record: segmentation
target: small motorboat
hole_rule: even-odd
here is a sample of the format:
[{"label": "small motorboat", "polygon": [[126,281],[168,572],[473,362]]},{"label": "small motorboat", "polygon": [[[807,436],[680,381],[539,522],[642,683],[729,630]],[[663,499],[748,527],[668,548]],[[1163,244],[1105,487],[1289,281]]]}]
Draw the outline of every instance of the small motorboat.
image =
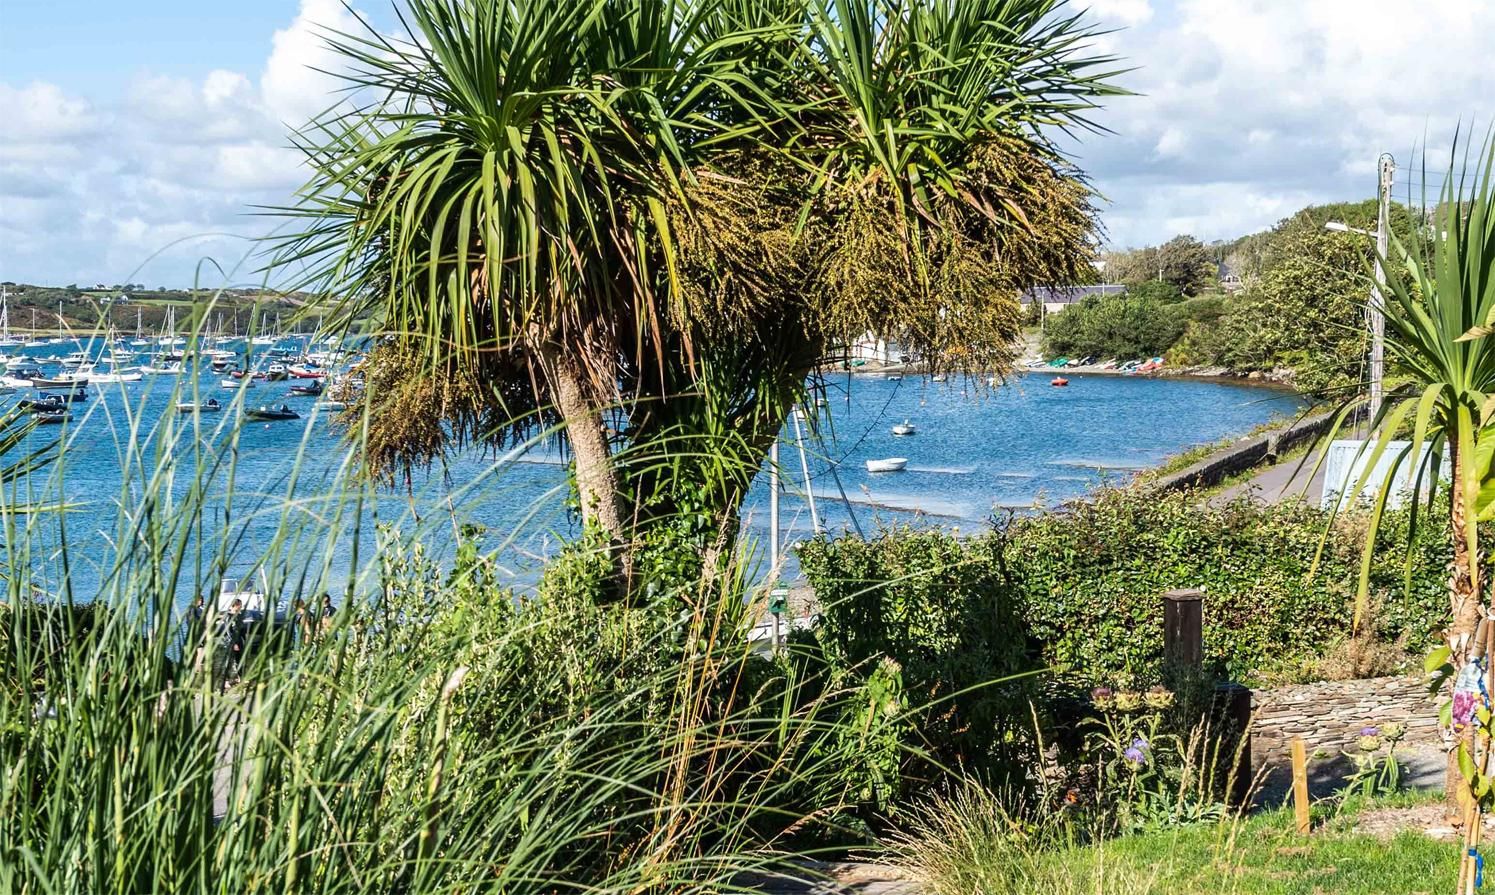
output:
[{"label": "small motorboat", "polygon": [[68,403],[59,396],[45,396],[39,400],[23,400],[18,402],[16,406],[18,410],[40,415],[47,412],[64,411],[68,410]]},{"label": "small motorboat", "polygon": [[937,374],[932,377],[932,382],[937,383],[942,383],[947,381],[947,374]]},{"label": "small motorboat", "polygon": [[320,396],[324,390],[321,380],[315,379],[308,379],[289,386],[289,394],[293,396],[314,397]]},{"label": "small motorboat", "polygon": [[324,377],[328,374],[326,370],[315,366],[307,365],[293,365],[288,368],[288,372],[291,377],[302,379],[319,379]]},{"label": "small motorboat", "polygon": [[258,408],[251,408],[244,411],[245,418],[252,421],[278,421],[300,419],[300,414],[293,410],[288,405],[282,404],[278,407],[262,406]]},{"label": "small motorboat", "polygon": [[895,472],[904,470],[908,462],[907,458],[884,458],[886,459],[867,460],[865,463],[867,471],[872,473]]},{"label": "small motorboat", "polygon": [[888,373],[885,377],[886,380],[891,381],[900,381],[903,379],[903,375],[900,373]]},{"label": "small motorboat", "polygon": [[347,402],[334,400],[326,400],[317,402],[313,408],[320,411],[339,412],[347,410],[349,406]]},{"label": "small motorboat", "polygon": [[34,418],[38,424],[62,424],[72,421],[72,415],[66,408],[60,409],[49,409],[36,411]]},{"label": "small motorboat", "polygon": [[1069,385],[1069,379],[1062,377],[1057,377],[1051,380],[1050,385],[1054,387],[1065,387]]},{"label": "small motorboat", "polygon": [[896,436],[910,436],[916,433],[916,428],[907,418],[905,421],[892,427],[892,434]]},{"label": "small motorboat", "polygon": [[220,387],[228,389],[233,389],[255,387],[256,381],[252,378],[245,377],[241,379],[227,378],[220,381]]},{"label": "small motorboat", "polygon": [[175,405],[179,413],[213,413],[220,412],[222,408],[222,404],[214,398],[209,398],[201,403],[191,402],[182,402]]},{"label": "small motorboat", "polygon": [[286,380],[289,375],[288,368],[283,363],[273,363],[268,366],[264,375],[267,380],[273,382]]}]

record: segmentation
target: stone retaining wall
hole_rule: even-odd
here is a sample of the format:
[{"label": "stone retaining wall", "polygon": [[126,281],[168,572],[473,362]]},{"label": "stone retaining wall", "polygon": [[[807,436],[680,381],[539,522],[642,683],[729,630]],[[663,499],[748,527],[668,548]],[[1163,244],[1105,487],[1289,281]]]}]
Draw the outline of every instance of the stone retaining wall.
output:
[{"label": "stone retaining wall", "polygon": [[1407,732],[1404,742],[1409,745],[1435,745],[1441,742],[1437,719],[1438,699],[1428,696],[1425,682],[1417,676],[1397,676],[1358,680],[1313,683],[1253,692],[1252,751],[1254,767],[1288,760],[1291,738],[1302,736],[1311,755],[1318,750],[1337,756],[1342,748],[1350,748],[1364,726],[1391,723],[1405,725]]},{"label": "stone retaining wall", "polygon": [[1278,455],[1319,437],[1334,422],[1335,414],[1330,413],[1304,419],[1285,429],[1275,430],[1224,448],[1180,471],[1159,479],[1150,486],[1159,491],[1168,491],[1210,487],[1233,475],[1275,460]]}]

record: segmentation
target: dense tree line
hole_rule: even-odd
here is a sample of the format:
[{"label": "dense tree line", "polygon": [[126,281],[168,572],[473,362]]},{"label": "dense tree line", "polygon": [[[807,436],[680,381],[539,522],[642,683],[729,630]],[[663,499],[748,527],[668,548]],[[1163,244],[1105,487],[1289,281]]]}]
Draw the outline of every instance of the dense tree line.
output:
[{"label": "dense tree line", "polygon": [[[1130,287],[1123,295],[1087,299],[1044,322],[1044,353],[1048,357],[1088,355],[1125,359],[1163,354],[1173,364],[1222,367],[1239,372],[1289,370],[1299,388],[1315,392],[1331,391],[1360,382],[1368,342],[1364,317],[1374,263],[1374,242],[1362,234],[1330,231],[1324,225],[1332,220],[1369,231],[1376,226],[1376,202],[1372,200],[1307,207],[1266,231],[1208,246],[1189,236],[1179,236],[1160,246],[1107,255],[1107,279]],[[1421,235],[1414,214],[1404,206],[1393,206],[1392,230],[1408,246]],[[1217,289],[1218,258],[1241,279],[1244,288],[1231,295]]]}]

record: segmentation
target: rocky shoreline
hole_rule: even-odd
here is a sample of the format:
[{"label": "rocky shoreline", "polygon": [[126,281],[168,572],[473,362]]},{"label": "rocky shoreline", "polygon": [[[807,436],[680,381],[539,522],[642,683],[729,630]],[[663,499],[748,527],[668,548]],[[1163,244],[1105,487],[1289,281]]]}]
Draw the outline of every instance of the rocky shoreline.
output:
[{"label": "rocky shoreline", "polygon": [[[1294,371],[1289,368],[1277,368],[1270,371],[1241,372],[1218,366],[1169,366],[1146,372],[1130,372],[1102,364],[1058,367],[1027,365],[1040,359],[1026,356],[1013,371],[1012,375],[1043,375],[1060,376],[1085,375],[1130,376],[1161,379],[1199,379],[1282,388],[1292,388],[1294,384]],[[839,365],[824,367],[823,373],[885,377],[889,375],[922,376],[927,374],[926,368],[918,362],[881,364],[873,360],[858,367],[844,368]],[[948,374],[954,378],[983,378],[980,374],[955,372]]]}]

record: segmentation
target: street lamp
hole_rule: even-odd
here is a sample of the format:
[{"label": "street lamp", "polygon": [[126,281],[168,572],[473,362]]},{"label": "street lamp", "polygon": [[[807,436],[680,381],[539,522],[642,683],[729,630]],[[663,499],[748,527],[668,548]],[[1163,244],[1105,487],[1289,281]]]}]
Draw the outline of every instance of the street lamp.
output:
[{"label": "street lamp", "polygon": [[1389,200],[1394,178],[1395,162],[1390,154],[1383,154],[1379,161],[1378,221],[1376,230],[1372,231],[1351,227],[1342,222],[1330,221],[1324,225],[1327,230],[1361,235],[1377,239],[1377,252],[1375,270],[1375,282],[1368,311],[1372,340],[1369,365],[1370,392],[1369,399],[1369,418],[1374,426],[1381,406],[1383,395],[1385,327],[1383,296],[1386,279],[1384,260],[1389,250]]}]

